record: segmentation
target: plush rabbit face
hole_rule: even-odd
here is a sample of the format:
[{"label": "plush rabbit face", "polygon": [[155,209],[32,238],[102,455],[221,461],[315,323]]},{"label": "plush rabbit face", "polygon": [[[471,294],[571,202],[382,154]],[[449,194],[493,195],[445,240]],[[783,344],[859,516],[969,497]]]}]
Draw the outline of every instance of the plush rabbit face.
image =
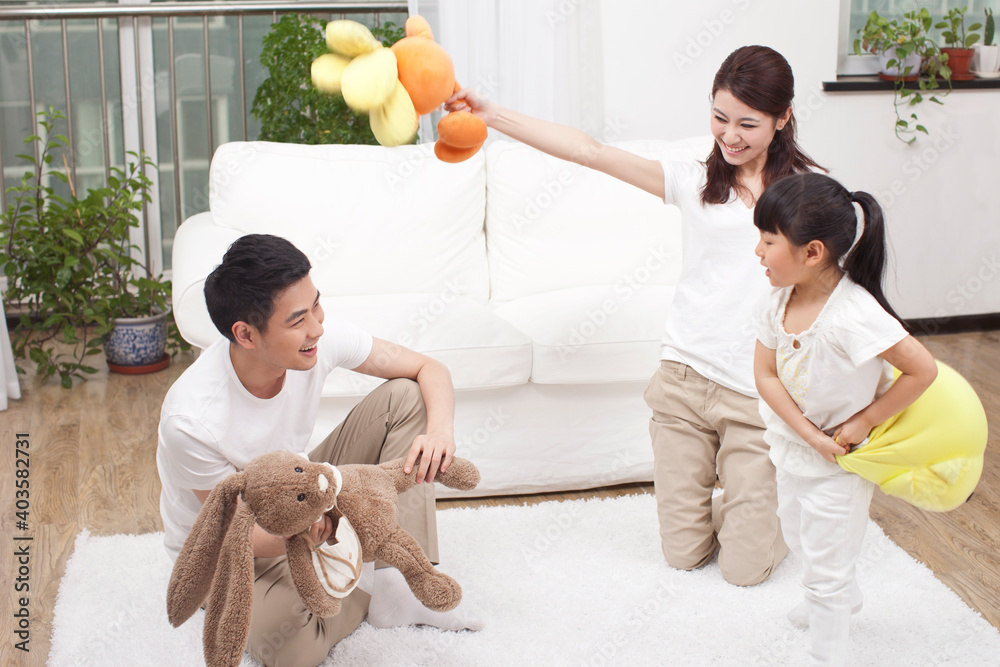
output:
[{"label": "plush rabbit face", "polygon": [[294,535],[306,530],[336,504],[336,498],[342,486],[341,473],[329,463],[310,462],[306,456],[282,451],[271,453],[253,460],[245,467],[246,483],[242,493],[243,499],[254,508],[257,522],[263,529],[274,535]]}]

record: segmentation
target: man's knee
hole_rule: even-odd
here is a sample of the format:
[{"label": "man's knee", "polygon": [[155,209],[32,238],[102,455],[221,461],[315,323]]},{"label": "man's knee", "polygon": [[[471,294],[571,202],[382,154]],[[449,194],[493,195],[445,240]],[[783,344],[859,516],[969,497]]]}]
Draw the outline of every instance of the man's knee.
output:
[{"label": "man's knee", "polygon": [[388,380],[379,386],[377,390],[384,391],[390,391],[395,394],[404,395],[410,395],[415,393],[416,396],[420,396],[420,390],[417,382],[408,378],[393,378]]},{"label": "man's knee", "polygon": [[389,402],[391,407],[407,409],[425,410],[423,398],[418,384],[416,381],[406,378],[396,378],[385,381],[376,391],[386,392],[390,395]]}]

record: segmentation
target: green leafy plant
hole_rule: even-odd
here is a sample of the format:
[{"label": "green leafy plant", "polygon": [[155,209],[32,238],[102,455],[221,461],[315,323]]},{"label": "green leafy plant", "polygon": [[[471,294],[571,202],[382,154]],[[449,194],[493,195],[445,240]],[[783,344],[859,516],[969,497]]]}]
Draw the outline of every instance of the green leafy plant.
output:
[{"label": "green leafy plant", "polygon": [[[14,356],[35,362],[39,378],[58,375],[64,387],[72,387],[72,380],[97,371],[86,363],[88,356],[101,353],[102,338],[112,330],[115,318],[140,317],[167,311],[171,282],[152,277],[147,267],[135,258],[135,247],[130,240],[130,231],[140,225],[137,214],[148,201],[151,182],[143,173],[143,167],[153,164],[143,155],[129,154],[136,159],[124,169],[112,168],[107,185],[78,197],[68,173],[52,167],[54,156],[69,149],[67,137],[53,133],[57,122],[66,119],[62,113],[51,108],[38,114],[42,134],[26,137],[25,144],[38,144],[38,158],[33,154],[18,155],[32,164],[17,186],[10,188],[7,209],[0,218],[0,243],[6,251],[4,270],[8,284],[4,299],[6,313],[20,312],[19,321],[11,332]],[[167,346],[173,353],[190,348],[170,320]],[[51,185],[53,178],[69,187],[70,197],[60,196]]]},{"label": "green leafy plant", "polygon": [[[324,95],[312,86],[310,70],[313,59],[328,51],[325,39],[325,23],[313,16],[298,14],[287,14],[278,21],[264,38],[261,62],[269,70],[269,77],[257,88],[250,113],[262,123],[259,140],[308,144],[377,144],[367,118],[350,110],[340,95]],[[404,29],[388,22],[371,30],[373,35],[388,47],[404,36]]]},{"label": "green leafy plant", "polygon": [[[894,129],[896,137],[907,144],[914,142],[918,132],[928,134],[926,127],[919,122],[915,108],[926,99],[937,104],[944,104],[936,92],[940,88],[939,77],[950,84],[950,70],[947,65],[947,55],[941,53],[937,43],[928,35],[934,21],[926,8],[904,13],[902,20],[888,19],[873,11],[869,15],[865,26],[857,31],[859,36],[854,43],[854,53],[861,56],[864,51],[885,57],[885,71],[891,72],[894,89],[894,107],[896,118]],[[915,68],[904,64],[909,56],[919,56],[920,65]]]},{"label": "green leafy plant", "polygon": [[994,46],[993,42],[995,33],[995,24],[992,9],[987,7],[985,10],[985,19],[983,39],[984,39],[984,45],[989,46]]},{"label": "green leafy plant", "polygon": [[944,15],[944,20],[934,25],[936,29],[942,30],[941,34],[947,46],[951,48],[968,49],[979,40],[979,34],[972,31],[982,28],[982,24],[977,22],[970,25],[967,32],[964,19],[968,6],[960,8],[953,8]]}]

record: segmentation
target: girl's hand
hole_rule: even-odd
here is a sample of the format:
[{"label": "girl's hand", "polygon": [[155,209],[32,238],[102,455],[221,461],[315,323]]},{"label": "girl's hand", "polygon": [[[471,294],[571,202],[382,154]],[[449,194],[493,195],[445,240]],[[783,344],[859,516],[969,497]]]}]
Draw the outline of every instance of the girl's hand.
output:
[{"label": "girl's hand", "polygon": [[445,109],[450,112],[467,109],[484,120],[488,126],[495,117],[494,104],[471,89],[467,88],[463,89],[453,94],[445,103]]},{"label": "girl's hand", "polygon": [[849,447],[846,447],[838,442],[833,438],[817,430],[816,434],[809,444],[817,451],[821,454],[824,459],[832,463],[836,463],[836,456],[841,456],[849,453]]},{"label": "girl's hand", "polygon": [[834,438],[837,442],[848,447],[848,450],[853,445],[863,442],[868,436],[874,425],[859,412],[850,418],[835,431]]}]

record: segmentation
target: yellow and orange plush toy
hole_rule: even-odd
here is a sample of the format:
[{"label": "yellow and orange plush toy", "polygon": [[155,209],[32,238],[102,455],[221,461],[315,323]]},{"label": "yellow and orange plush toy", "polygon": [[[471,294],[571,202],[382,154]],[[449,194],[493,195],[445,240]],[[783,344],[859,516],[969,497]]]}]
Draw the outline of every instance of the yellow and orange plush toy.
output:
[{"label": "yellow and orange plush toy", "polygon": [[[419,117],[435,110],[460,87],[455,80],[453,63],[445,50],[435,42],[429,24],[421,16],[411,16],[405,23],[405,36],[389,48],[384,47],[364,25],[350,20],[331,21],[326,27],[326,37],[331,53],[323,54],[312,63],[311,74],[313,84],[324,94],[342,94],[348,106],[357,113],[368,113],[372,132],[382,146],[397,146],[411,141],[417,132]],[[478,152],[487,138],[486,122],[465,110],[449,113],[438,124],[439,137],[434,152],[441,161],[452,163],[462,162]]]}]

